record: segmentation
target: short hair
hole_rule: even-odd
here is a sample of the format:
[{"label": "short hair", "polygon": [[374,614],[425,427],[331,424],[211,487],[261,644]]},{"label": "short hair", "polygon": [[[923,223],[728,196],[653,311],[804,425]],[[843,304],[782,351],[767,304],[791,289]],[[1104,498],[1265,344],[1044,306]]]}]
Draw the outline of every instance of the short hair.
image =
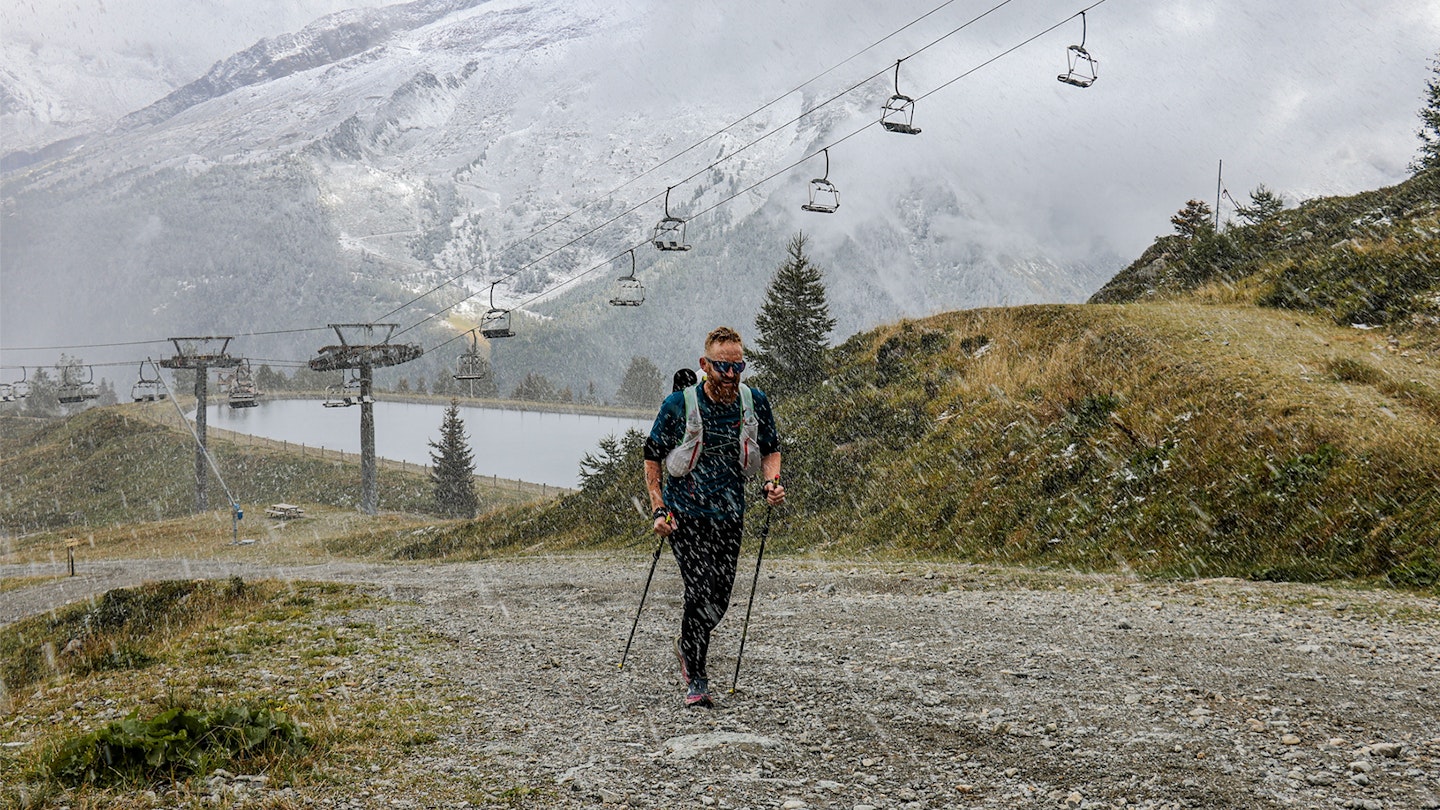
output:
[{"label": "short hair", "polygon": [[711,331],[707,336],[705,342],[704,347],[707,352],[714,344],[731,342],[741,344],[743,349],[743,342],[739,333],[730,327],[724,326],[720,326]]}]

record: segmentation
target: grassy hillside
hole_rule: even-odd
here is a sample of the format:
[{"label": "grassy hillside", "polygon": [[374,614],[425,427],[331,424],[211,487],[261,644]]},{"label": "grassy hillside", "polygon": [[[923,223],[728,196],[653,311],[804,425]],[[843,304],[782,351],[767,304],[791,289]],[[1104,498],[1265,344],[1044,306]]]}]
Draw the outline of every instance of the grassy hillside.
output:
[{"label": "grassy hillside", "polygon": [[1440,170],[1430,170],[1396,186],[1344,197],[1317,198],[1280,213],[1269,221],[1229,228],[1188,241],[1175,235],[1160,237],[1144,254],[1092,296],[1091,303],[1123,303],[1194,295],[1206,300],[1249,303],[1320,314],[1341,325],[1360,324],[1406,330],[1440,327],[1440,176]]},{"label": "grassy hillside", "polygon": [[[160,406],[123,405],[89,409],[66,419],[0,418],[0,480],[5,481],[0,501],[0,529],[16,534],[75,526],[100,526],[171,519],[190,514],[194,504],[194,443],[189,433],[167,422],[177,418],[164,402]],[[353,460],[322,459],[272,447],[232,444],[214,430],[208,444],[234,495],[245,505],[285,502],[355,508],[361,495],[358,463]],[[381,510],[424,513],[430,506],[430,485],[426,474],[381,467],[378,481]],[[518,501],[519,493],[481,489],[482,503],[489,505]],[[209,496],[212,509],[225,510],[225,492],[211,474]]]},{"label": "grassy hillside", "polygon": [[[836,372],[825,386],[779,404],[791,501],[771,535],[771,547],[797,552],[891,557],[955,558],[1191,577],[1226,575],[1307,580],[1355,577],[1434,589],[1440,573],[1440,368],[1395,351],[1379,333],[1337,327],[1322,317],[1244,306],[1174,302],[1125,306],[1052,306],[958,312],[889,326],[851,338],[835,352]],[[409,549],[406,554],[474,556],[499,548],[641,542],[644,526],[629,500],[643,495],[638,455],[632,446],[609,477],[552,505],[504,512]]]}]

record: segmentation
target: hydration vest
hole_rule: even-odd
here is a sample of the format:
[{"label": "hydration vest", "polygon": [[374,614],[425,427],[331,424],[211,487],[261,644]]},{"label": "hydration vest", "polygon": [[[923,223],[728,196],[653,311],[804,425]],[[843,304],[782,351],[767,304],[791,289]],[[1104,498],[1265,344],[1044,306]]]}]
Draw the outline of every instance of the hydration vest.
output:
[{"label": "hydration vest", "polygon": [[[698,398],[698,390],[702,382],[684,389],[686,428],[684,440],[666,456],[665,465],[667,472],[673,477],[685,476],[695,469],[704,446],[703,425]],[[739,435],[739,459],[742,475],[758,475],[761,470],[761,454],[758,443],[759,422],[754,409],[752,390],[743,383],[738,386],[742,412],[742,418]]]}]

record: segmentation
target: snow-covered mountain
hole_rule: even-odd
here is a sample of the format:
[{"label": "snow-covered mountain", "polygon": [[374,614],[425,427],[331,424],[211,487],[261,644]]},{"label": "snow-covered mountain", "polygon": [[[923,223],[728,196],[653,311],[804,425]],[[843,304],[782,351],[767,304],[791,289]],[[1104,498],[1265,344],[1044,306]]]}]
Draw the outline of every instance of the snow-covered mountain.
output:
[{"label": "snow-covered mountain", "polygon": [[[897,316],[984,305],[1083,300],[1121,264],[1102,249],[1060,258],[1014,223],[1020,212],[987,200],[972,179],[987,159],[966,154],[954,131],[939,125],[918,137],[892,135],[872,126],[895,78],[884,74],[810,115],[803,112],[873,72],[885,57],[873,54],[765,108],[713,139],[703,139],[835,61],[835,54],[778,42],[728,48],[703,10],[679,10],[665,17],[621,0],[420,0],[327,15],[293,33],[267,37],[102,130],[77,137],[42,156],[10,161],[3,188],[3,340],[11,345],[126,341],[182,333],[248,333],[372,319],[457,274],[462,278],[390,317],[406,326],[440,312],[420,333],[437,341],[445,315],[475,317],[492,303],[533,311],[532,334],[514,344],[512,369],[569,356],[555,376],[580,385],[595,362],[622,364],[597,382],[606,390],[631,354],[649,354],[663,364],[691,359],[695,335],[654,334],[660,327],[700,332],[721,321],[747,328],[788,237],[803,229],[826,276],[840,336]],[[636,265],[652,290],[643,315],[606,311],[607,283],[562,283],[610,279],[630,268],[624,250],[646,243],[670,185],[669,212],[685,219],[693,251],[675,255],[639,248]],[[808,180],[825,170],[816,150],[831,143],[829,177],[845,195],[834,215],[802,213]],[[301,358],[322,336],[266,339],[267,350]],[[8,80],[9,51],[0,67],[0,96],[9,111],[22,103],[23,83]],[[604,334],[576,352],[576,334]]]}]

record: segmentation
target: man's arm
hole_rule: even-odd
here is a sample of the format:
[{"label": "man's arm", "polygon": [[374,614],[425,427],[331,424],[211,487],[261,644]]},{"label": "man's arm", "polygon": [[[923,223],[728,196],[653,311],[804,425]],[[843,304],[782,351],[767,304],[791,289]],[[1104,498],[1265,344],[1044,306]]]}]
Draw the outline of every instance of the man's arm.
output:
[{"label": "man's arm", "polygon": [[644,463],[645,480],[652,511],[664,506],[661,484],[661,467],[658,461],[646,459]]},{"label": "man's arm", "polygon": [[[652,509],[652,513],[665,507],[661,487],[661,471],[660,462],[646,458],[644,462],[646,485]],[[668,536],[675,528],[674,518],[667,511],[664,515],[653,517],[653,531],[662,536]]]}]

